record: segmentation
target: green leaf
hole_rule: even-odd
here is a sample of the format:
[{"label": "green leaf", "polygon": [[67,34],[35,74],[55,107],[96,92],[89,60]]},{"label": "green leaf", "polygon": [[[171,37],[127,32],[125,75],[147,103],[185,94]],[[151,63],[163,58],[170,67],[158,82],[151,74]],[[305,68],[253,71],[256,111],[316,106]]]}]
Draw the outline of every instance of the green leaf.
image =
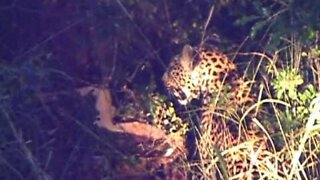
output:
[{"label": "green leaf", "polygon": [[242,16],[239,20],[238,18],[235,22],[235,25],[245,25],[250,22],[257,20],[262,17],[254,15],[249,15],[251,16]]},{"label": "green leaf", "polygon": [[266,26],[266,21],[260,21],[256,23],[255,24],[251,29],[250,37],[253,38],[255,38],[258,32]]}]

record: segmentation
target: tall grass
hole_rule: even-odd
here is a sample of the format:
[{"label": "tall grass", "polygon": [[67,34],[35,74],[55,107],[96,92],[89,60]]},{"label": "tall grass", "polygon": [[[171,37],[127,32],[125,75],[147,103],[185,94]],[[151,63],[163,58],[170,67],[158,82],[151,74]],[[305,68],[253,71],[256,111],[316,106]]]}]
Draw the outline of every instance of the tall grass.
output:
[{"label": "tall grass", "polygon": [[[290,46],[282,52],[278,51],[272,58],[263,53],[238,53],[241,55],[252,55],[260,57],[259,68],[254,72],[265,71],[265,77],[261,78],[264,84],[258,97],[258,102],[247,109],[243,116],[239,118],[240,122],[245,119],[251,119],[255,126],[261,133],[257,136],[251,136],[247,130],[242,131],[238,134],[239,138],[246,137],[245,140],[241,140],[225,149],[218,147],[213,143],[212,139],[218,136],[220,132],[214,132],[209,129],[202,129],[196,144],[200,159],[197,166],[199,170],[193,174],[198,173],[198,176],[192,176],[196,179],[234,179],[251,179],[256,175],[261,179],[310,179],[319,176],[319,140],[320,95],[312,90],[307,92],[305,87],[315,86],[304,79],[309,78],[308,71],[317,68],[315,63],[302,63],[305,59],[302,54],[305,53],[312,53],[312,50],[308,52],[303,52],[303,49],[299,43],[292,42]],[[245,172],[232,172],[232,167],[241,166],[246,167]],[[265,114],[256,119],[250,115],[254,109],[256,115],[262,112]],[[266,149],[262,148],[264,142],[268,146]],[[280,60],[279,57],[287,57],[287,60]],[[242,128],[241,123],[238,123],[238,129]],[[289,56],[280,56],[280,54],[289,54]],[[278,62],[289,62],[285,65]],[[264,139],[261,144],[259,137]],[[319,78],[313,76],[313,81]],[[231,116],[225,119],[235,119]],[[213,117],[212,123],[217,123]],[[276,87],[275,82],[280,84]],[[252,92],[259,92],[259,91],[252,90]],[[261,69],[266,67],[271,69]],[[300,68],[303,64],[304,68]],[[258,73],[254,73],[254,77]],[[268,66],[261,66],[263,64]]]}]

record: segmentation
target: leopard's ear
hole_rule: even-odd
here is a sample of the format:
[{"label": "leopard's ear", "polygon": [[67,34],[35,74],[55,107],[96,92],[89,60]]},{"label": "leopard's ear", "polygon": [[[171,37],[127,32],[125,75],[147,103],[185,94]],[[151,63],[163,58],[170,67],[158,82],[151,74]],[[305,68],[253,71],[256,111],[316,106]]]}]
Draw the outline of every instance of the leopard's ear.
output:
[{"label": "leopard's ear", "polygon": [[193,53],[193,48],[188,44],[184,46],[182,51],[181,54],[180,60],[181,64],[184,67],[182,68],[188,69],[192,69],[192,65]]}]

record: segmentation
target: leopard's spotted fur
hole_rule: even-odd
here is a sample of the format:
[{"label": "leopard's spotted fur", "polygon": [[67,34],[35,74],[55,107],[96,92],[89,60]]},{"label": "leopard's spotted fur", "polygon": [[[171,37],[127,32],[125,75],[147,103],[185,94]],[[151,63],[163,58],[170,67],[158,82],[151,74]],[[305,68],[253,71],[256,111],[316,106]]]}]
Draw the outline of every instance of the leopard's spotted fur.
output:
[{"label": "leopard's spotted fur", "polygon": [[168,69],[163,75],[162,79],[166,88],[176,97],[180,104],[184,105],[188,103],[193,99],[198,99],[202,95],[206,96],[212,93],[216,93],[220,90],[221,91],[226,84],[231,86],[225,87],[226,88],[233,92],[237,91],[236,95],[232,97],[236,103],[240,102],[241,103],[248,100],[249,96],[249,91],[243,87],[244,80],[237,75],[235,64],[224,54],[210,47],[201,47],[195,49],[188,45],[183,48],[181,55],[176,56],[170,64]]},{"label": "leopard's spotted fur", "polygon": [[[248,83],[236,73],[237,69],[236,66],[227,56],[213,48],[202,47],[196,48],[186,45],[183,49],[180,55],[176,56],[170,64],[167,71],[164,74],[162,78],[165,86],[171,94],[173,94],[180,104],[185,105],[191,102],[192,99],[198,99],[203,98],[203,110],[201,118],[201,128],[202,136],[199,140],[198,147],[201,161],[211,161],[202,163],[203,165],[212,167],[202,167],[202,177],[214,180],[216,176],[220,177],[216,167],[217,164],[211,162],[216,161],[217,153],[216,149],[221,152],[226,165],[227,175],[239,179],[258,177],[264,177],[264,175],[256,171],[257,167],[261,166],[256,159],[265,159],[269,154],[269,160],[272,164],[279,161],[270,157],[272,149],[268,148],[267,138],[261,136],[254,130],[247,130],[243,134],[242,131],[232,132],[223,117],[227,114],[225,109],[232,107],[237,110],[248,103],[252,103],[254,99],[250,95],[250,87]],[[240,149],[234,151],[228,150],[235,147]],[[216,114],[222,112],[222,116],[218,117]]]}]

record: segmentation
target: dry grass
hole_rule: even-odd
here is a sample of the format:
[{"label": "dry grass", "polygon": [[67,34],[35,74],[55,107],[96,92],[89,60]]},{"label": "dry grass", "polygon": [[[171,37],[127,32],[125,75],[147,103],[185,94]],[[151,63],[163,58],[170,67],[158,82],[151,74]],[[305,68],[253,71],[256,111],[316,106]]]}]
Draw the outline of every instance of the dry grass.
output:
[{"label": "dry grass", "polygon": [[[262,144],[258,149],[254,146],[258,139],[250,139],[237,145],[220,152],[219,147],[216,147],[212,142],[212,132],[208,131],[204,132],[199,139],[197,144],[197,148],[201,158],[197,168],[200,170],[196,173],[201,173],[201,179],[213,179],[217,176],[224,179],[252,179],[253,174],[258,174],[260,179],[309,179],[311,175],[313,177],[319,173],[317,169],[319,162],[317,155],[319,154],[319,149],[315,148],[316,144],[319,140],[316,133],[310,133],[310,130],[320,129],[314,126],[307,129],[303,132],[298,133],[286,138],[287,142],[281,150],[275,151],[269,149],[268,151],[262,148]],[[247,167],[246,171],[234,174],[227,167],[231,161],[235,163],[241,160],[241,165]],[[310,172],[314,172],[313,176]]]},{"label": "dry grass", "polygon": [[[276,121],[278,127],[277,132],[264,124],[259,122],[269,121],[268,117],[259,120],[254,118],[252,120],[256,127],[262,132],[262,136],[265,140],[264,142],[268,141],[268,147],[264,150],[263,145],[257,146],[258,139],[253,138],[245,131],[241,131],[239,136],[244,137],[248,137],[245,141],[241,141],[223,150],[212,143],[212,139],[218,134],[209,130],[204,130],[197,141],[197,148],[200,159],[196,166],[198,170],[193,172],[195,179],[231,179],[252,179],[254,175],[258,175],[260,179],[311,179],[319,176],[319,152],[320,148],[319,144],[319,134],[320,126],[318,122],[320,115],[320,96],[314,99],[309,108],[311,114],[303,120],[304,124],[299,128],[295,130],[287,131],[283,129],[284,118],[279,116],[279,106],[283,106],[287,108],[291,108],[290,103],[285,101],[274,98],[270,85],[270,79],[265,77],[265,86],[261,90],[258,96],[258,102],[250,107],[244,112],[242,117],[238,118],[240,123],[249,116],[253,112],[257,114],[262,111],[261,107],[265,106],[269,107],[268,111],[271,111],[272,116]],[[279,70],[276,66],[280,54],[275,54],[275,57],[270,57],[263,53],[243,53],[239,55],[251,55],[260,57],[259,63],[252,79],[254,79],[264,61],[267,60],[269,66],[276,74]],[[301,48],[298,48],[297,54],[291,54],[292,60],[291,64],[298,68],[301,61]],[[235,167],[240,160],[242,165],[246,167],[245,172],[231,172],[235,169],[229,167]],[[266,94],[269,98],[261,100],[261,94]],[[281,140],[281,146],[279,149],[279,137]],[[310,69],[316,69],[316,67],[310,67]],[[277,133],[278,139],[274,138]],[[239,124],[239,129],[243,128]],[[292,49],[291,53],[296,52]],[[227,118],[232,120],[232,117]]]}]

